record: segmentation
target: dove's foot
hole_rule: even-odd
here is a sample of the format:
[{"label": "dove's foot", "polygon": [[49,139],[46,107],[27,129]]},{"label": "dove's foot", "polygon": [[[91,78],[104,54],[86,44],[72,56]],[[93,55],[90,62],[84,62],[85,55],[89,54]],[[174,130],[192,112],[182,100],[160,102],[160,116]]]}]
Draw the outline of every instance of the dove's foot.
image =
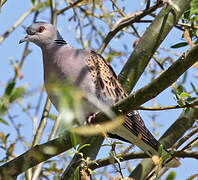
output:
[{"label": "dove's foot", "polygon": [[93,124],[93,122],[98,113],[99,112],[95,112],[91,114],[87,117],[87,124]]}]

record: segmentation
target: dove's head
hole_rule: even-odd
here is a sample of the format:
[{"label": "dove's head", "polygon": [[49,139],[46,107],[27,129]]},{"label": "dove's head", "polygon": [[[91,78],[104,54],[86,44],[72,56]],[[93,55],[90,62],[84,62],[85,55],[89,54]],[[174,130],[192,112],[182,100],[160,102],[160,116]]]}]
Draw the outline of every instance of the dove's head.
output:
[{"label": "dove's head", "polygon": [[31,24],[26,30],[27,34],[24,38],[19,41],[19,43],[22,43],[27,41],[32,42],[41,47],[54,43],[55,40],[62,40],[62,38],[59,33],[56,27],[51,24],[43,22],[38,22]]}]

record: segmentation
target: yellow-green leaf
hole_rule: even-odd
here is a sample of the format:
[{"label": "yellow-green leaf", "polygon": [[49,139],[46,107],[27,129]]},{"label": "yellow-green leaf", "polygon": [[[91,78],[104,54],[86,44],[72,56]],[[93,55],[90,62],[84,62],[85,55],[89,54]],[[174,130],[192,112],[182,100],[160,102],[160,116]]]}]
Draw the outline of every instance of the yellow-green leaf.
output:
[{"label": "yellow-green leaf", "polygon": [[180,94],[180,97],[184,98],[185,97],[190,97],[192,96],[187,93],[183,92]]},{"label": "yellow-green leaf", "polygon": [[174,180],[176,175],[176,172],[172,171],[171,171],[166,178],[166,180]]}]

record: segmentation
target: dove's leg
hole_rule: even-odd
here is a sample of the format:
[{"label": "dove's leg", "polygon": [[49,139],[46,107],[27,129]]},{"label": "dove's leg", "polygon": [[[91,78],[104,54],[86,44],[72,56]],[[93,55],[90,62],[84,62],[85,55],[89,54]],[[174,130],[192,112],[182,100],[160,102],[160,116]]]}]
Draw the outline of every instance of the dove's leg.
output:
[{"label": "dove's leg", "polygon": [[92,124],[95,117],[97,116],[98,112],[93,112],[95,113],[91,113],[87,118],[87,124]]}]

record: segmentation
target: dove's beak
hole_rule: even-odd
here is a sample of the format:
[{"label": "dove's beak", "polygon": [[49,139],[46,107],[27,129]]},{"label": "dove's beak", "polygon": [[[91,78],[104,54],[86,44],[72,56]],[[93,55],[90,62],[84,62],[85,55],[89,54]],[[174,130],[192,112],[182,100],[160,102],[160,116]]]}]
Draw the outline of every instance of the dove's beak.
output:
[{"label": "dove's beak", "polygon": [[28,35],[26,36],[18,42],[20,43],[18,44],[22,44],[21,43],[29,41],[29,39]]}]

